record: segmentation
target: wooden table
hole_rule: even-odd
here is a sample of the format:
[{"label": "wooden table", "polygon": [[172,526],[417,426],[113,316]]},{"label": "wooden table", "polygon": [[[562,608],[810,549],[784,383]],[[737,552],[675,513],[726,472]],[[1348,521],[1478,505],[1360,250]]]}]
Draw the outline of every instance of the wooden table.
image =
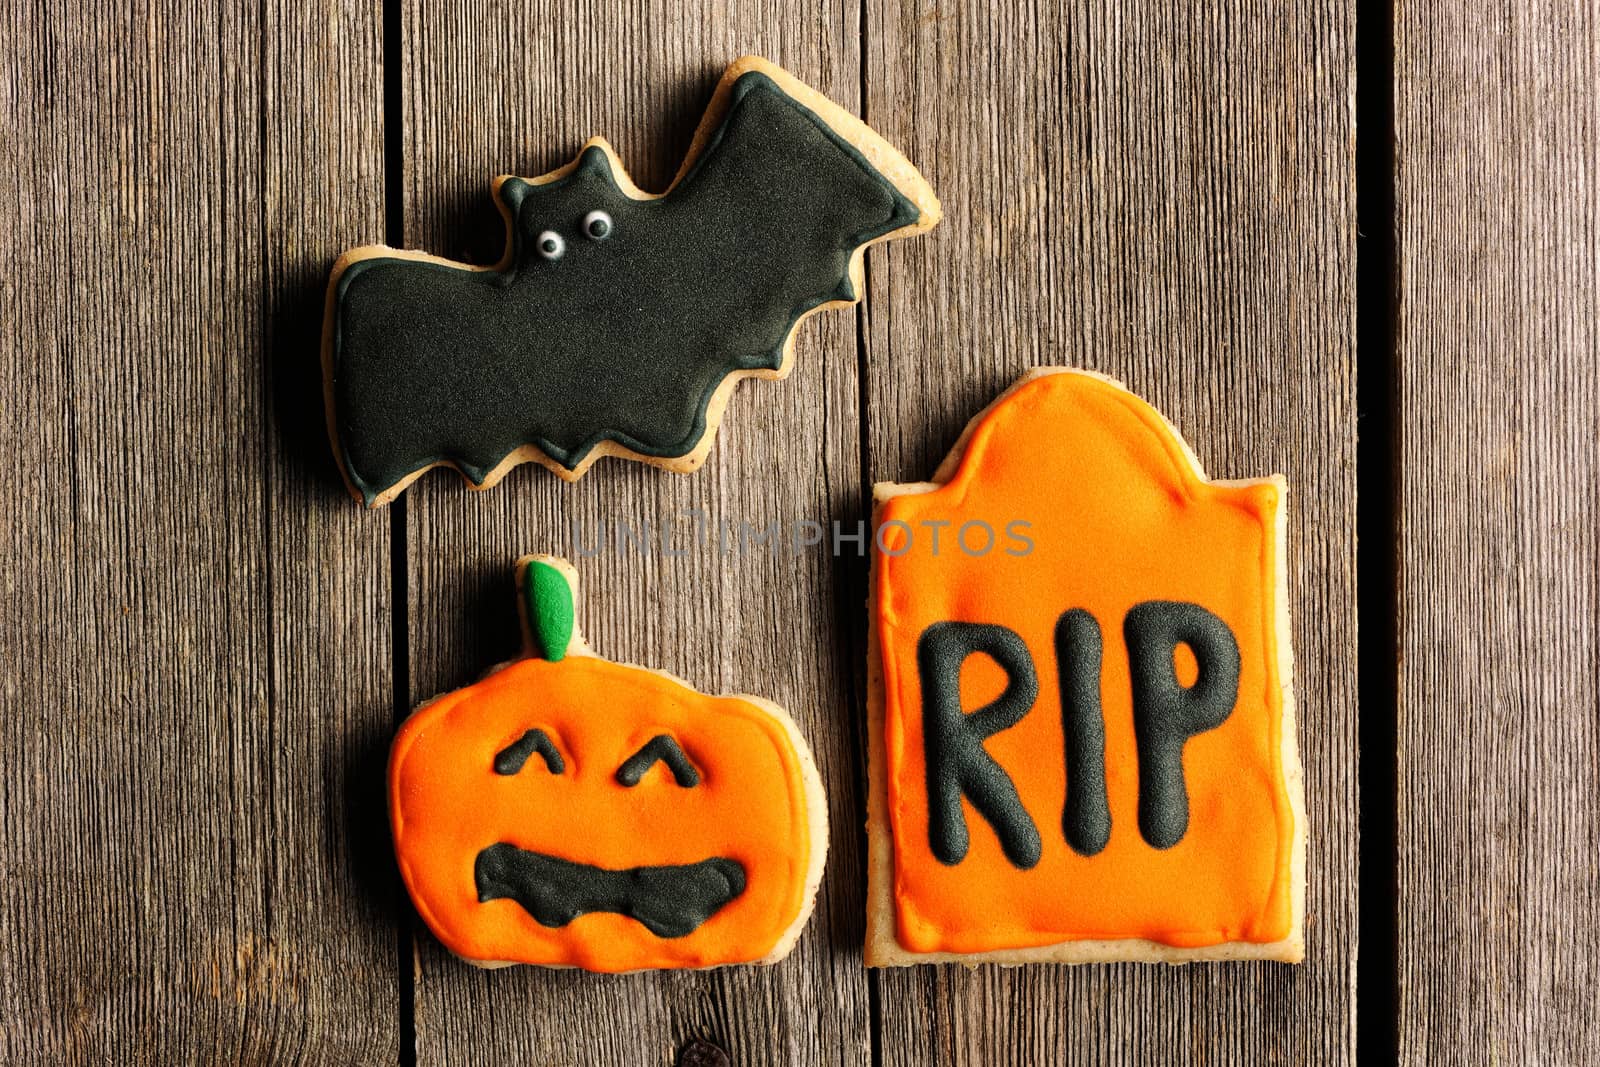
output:
[{"label": "wooden table", "polygon": [[[1600,1062],[1600,720],[1600,344],[1594,314],[1600,259],[1600,32],[1554,0],[1353,6],[1349,0],[911,4],[881,0],[443,5],[222,4],[209,20],[164,0],[115,6],[15,5],[0,39],[0,401],[5,436],[0,831],[0,1063],[666,1064],[693,1038],[714,1040],[740,1064],[1345,1063],[1361,1052],[1417,1063]],[[608,978],[525,969],[480,973],[447,955],[410,913],[389,850],[380,778],[394,723],[417,700],[468,681],[516,648],[509,565],[518,552],[570,549],[573,527],[702,513],[752,524],[862,519],[872,480],[925,478],[970,414],[1032,364],[1087,366],[1123,379],[1169,414],[1218,476],[1285,472],[1293,488],[1292,607],[1312,831],[1306,965],[863,970],[863,560],[819,552],[600,556],[585,561],[584,618],[600,651],[672,671],[709,690],[756,690],[795,710],[829,786],[833,849],[816,916],[792,959],[773,969]],[[317,338],[326,270],[342,248],[380,240],[488,262],[500,248],[489,177],[558,166],[593,132],[609,136],[647,189],[667,182],[722,65],[747,50],[768,55],[870,122],[922,166],[948,211],[933,235],[873,250],[866,306],[805,325],[791,380],[740,388],[708,466],[687,478],[608,460],[575,487],[528,467],[485,495],[435,473],[386,511],[361,511],[339,487],[322,428]]]}]

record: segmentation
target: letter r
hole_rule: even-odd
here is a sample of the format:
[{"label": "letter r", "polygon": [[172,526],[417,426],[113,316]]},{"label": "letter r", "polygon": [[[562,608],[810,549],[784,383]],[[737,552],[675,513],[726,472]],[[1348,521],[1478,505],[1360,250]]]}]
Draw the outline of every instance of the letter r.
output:
[{"label": "letter r", "polygon": [[[983,740],[1017,724],[1032,707],[1039,690],[1032,657],[1020,636],[1005,626],[944,621],[929,626],[918,641],[918,662],[922,691],[924,743],[929,814],[929,843],[935,857],[947,865],[959,864],[968,853],[969,835],[962,804],[963,795],[994,829],[1006,857],[1014,866],[1025,870],[1037,865],[1042,851],[1039,831],[1022,804],[1012,779],[984,748]],[[962,665],[970,655],[981,652],[991,657],[1009,676],[1005,691],[994,701],[968,713],[962,709],[959,684]]]}]

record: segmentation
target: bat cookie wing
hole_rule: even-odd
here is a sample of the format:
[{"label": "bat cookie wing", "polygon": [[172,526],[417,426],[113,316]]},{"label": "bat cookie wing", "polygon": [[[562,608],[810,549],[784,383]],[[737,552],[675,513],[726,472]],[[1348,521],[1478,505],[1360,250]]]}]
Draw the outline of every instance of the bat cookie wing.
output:
[{"label": "bat cookie wing", "polygon": [[857,119],[770,63],[748,56],[727,69],[675,180],[661,195],[638,190],[607,143],[595,138],[567,167],[535,179],[501,178],[495,196],[507,222],[507,250],[498,265],[483,268],[381,246],[358,248],[340,257],[330,280],[323,346],[330,437],[352,493],[369,506],[385,504],[428,468],[452,465],[476,488],[488,488],[517,463],[538,462],[573,481],[602,455],[616,455],[687,473],[702,464],[733,385],[743,377],[780,378],[788,372],[795,327],[807,314],[860,299],[863,249],[874,242],[929,230],[941,217],[938,201],[911,163]]}]

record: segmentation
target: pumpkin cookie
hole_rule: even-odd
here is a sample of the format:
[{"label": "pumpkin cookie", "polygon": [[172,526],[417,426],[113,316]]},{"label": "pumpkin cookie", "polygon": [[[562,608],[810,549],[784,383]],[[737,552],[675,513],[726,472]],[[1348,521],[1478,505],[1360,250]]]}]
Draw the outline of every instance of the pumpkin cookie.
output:
[{"label": "pumpkin cookie", "polygon": [[770,702],[747,696],[706,696],[665,673],[597,658],[584,644],[574,625],[575,573],[563,560],[527,556],[516,565],[527,653],[473,685],[425,703],[405,721],[392,746],[389,767],[389,812],[400,871],[419,914],[447,949],[481,967],[522,963],[612,972],[776,962],[788,954],[811,911],[825,860],[827,829],[823,789],[807,745],[786,712]]},{"label": "pumpkin cookie", "polygon": [[574,481],[599,457],[612,454],[686,473],[703,463],[733,386],[743,377],[781,379],[790,369],[795,326],[814,311],[855,303],[862,291],[862,250],[878,241],[927,231],[940,219],[940,204],[914,166],[861,121],[769,62],[748,56],[731,64],[714,93],[677,177],[661,195],[636,188],[605,140],[593,138],[572,164],[538,178],[497,178],[493,194],[508,227],[504,258],[489,269],[378,245],[353,249],[336,261],[327,291],[323,352],[329,433],[349,490],[369,507],[385,504],[431,466],[452,465],[476,488],[489,488],[515,465],[533,460]]},{"label": "pumpkin cookie", "polygon": [[1281,477],[1239,482],[1208,481],[1185,442],[1157,411],[1117,383],[1083,371],[1043,370],[1029,374],[974,419],[930,483],[878,485],[869,636],[869,871],[866,961],[877,966],[946,961],[999,963],[1303,958],[1305,847],[1302,772],[1296,746],[1285,562],[1285,485]]}]

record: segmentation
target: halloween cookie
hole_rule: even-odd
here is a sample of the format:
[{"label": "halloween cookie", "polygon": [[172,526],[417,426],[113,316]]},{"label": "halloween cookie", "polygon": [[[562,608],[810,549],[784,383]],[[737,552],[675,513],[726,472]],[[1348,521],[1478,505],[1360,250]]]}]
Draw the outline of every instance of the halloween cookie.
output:
[{"label": "halloween cookie", "polygon": [[388,779],[391,826],[400,869],[417,911],[441,942],[455,954],[482,967],[522,963],[610,972],[776,962],[788,954],[810,913],[824,863],[827,835],[823,789],[807,745],[784,710],[756,697],[703,695],[664,673],[598,658],[585,646],[574,625],[574,573],[564,561],[529,556],[518,563],[519,600],[525,628],[526,654],[471,685],[421,706],[404,722],[392,746]]},{"label": "halloween cookie", "polygon": [[869,862],[867,963],[880,966],[952,960],[999,963],[1302,958],[1305,820],[1295,730],[1285,564],[1285,484],[1280,477],[1234,482],[1208,481],[1185,442],[1156,410],[1112,380],[1080,371],[1042,370],[1027,375],[973,420],[930,484],[878,484],[869,636]]},{"label": "halloween cookie", "polygon": [[599,457],[614,454],[686,473],[703,463],[732,388],[741,377],[782,378],[790,368],[795,327],[807,314],[860,299],[863,249],[874,242],[929,230],[940,218],[940,205],[916,168],[862,122],[771,63],[748,56],[730,66],[715,91],[677,176],[659,196],[636,188],[606,141],[594,137],[570,165],[537,178],[500,177],[493,190],[508,229],[504,257],[490,269],[376,245],[349,250],[334,265],[327,295],[323,347],[328,430],[349,489],[370,507],[386,503],[432,466],[453,465],[476,488],[489,488],[515,465],[533,460],[574,481]]}]

